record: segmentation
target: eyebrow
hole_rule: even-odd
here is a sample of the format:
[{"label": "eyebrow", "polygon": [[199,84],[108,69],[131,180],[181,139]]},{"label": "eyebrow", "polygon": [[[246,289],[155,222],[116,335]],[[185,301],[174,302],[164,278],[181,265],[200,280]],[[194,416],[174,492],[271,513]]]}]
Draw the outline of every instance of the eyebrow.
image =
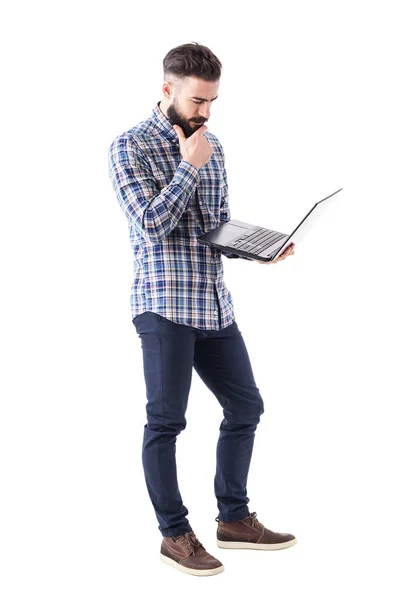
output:
[{"label": "eyebrow", "polygon": [[[192,97],[192,99],[200,100],[203,101],[207,101],[207,99],[199,97]],[[218,98],[218,94],[216,97],[211,100],[214,100]]]}]

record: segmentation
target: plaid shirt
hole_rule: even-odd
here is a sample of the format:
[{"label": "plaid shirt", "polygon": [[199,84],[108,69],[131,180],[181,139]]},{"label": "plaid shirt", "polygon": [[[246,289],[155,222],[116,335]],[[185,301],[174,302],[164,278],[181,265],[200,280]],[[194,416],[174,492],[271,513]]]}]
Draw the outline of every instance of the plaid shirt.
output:
[{"label": "plaid shirt", "polygon": [[108,155],[109,175],[119,203],[127,218],[134,259],[130,302],[132,319],[146,311],[152,311],[174,322],[204,330],[219,330],[230,325],[235,320],[232,297],[223,280],[222,253],[229,258],[242,258],[237,255],[212,248],[197,241],[198,236],[231,219],[228,201],[228,187],[222,146],[215,135],[206,130],[205,136],[214,149],[209,161],[199,170],[182,158],[177,134],[157,103],[150,117],[115,138],[110,147]]}]

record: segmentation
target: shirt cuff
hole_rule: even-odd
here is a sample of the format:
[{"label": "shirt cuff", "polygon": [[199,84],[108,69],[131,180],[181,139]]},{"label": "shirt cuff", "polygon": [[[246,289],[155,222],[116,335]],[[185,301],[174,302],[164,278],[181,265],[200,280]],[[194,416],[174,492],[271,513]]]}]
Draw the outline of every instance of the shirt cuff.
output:
[{"label": "shirt cuff", "polygon": [[173,179],[170,183],[177,183],[181,184],[183,188],[189,187],[193,187],[193,185],[199,183],[201,178],[199,170],[186,160],[182,160],[179,165],[176,171]]}]

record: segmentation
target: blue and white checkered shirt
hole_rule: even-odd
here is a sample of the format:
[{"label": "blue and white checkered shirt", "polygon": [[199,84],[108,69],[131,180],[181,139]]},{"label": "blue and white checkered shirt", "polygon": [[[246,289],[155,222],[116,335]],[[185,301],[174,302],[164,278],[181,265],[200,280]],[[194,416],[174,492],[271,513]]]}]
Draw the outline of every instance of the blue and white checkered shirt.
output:
[{"label": "blue and white checkered shirt", "polygon": [[168,119],[161,110],[158,102],[149,118],[116,137],[109,148],[109,174],[120,205],[128,220],[130,240],[134,258],[133,279],[130,300],[132,319],[146,311],[155,312],[174,322],[204,330],[219,330],[230,325],[235,320],[232,297],[223,280],[222,253],[229,258],[242,258],[235,254],[229,253],[200,244],[197,240],[198,236],[231,219],[228,201],[228,187],[222,146],[216,136],[207,130],[204,134],[214,150],[209,161],[198,170],[181,156],[178,136]]}]

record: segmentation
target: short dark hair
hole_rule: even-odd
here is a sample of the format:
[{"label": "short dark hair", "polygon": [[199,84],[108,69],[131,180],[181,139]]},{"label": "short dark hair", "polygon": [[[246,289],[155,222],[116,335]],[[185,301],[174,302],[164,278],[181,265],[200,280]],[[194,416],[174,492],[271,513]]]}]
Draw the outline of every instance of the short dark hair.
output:
[{"label": "short dark hair", "polygon": [[169,51],[163,60],[164,79],[167,79],[168,75],[173,75],[180,79],[187,77],[196,77],[204,80],[213,82],[219,80],[221,75],[222,64],[212,51],[207,47],[196,42],[192,42],[175,47]]}]

